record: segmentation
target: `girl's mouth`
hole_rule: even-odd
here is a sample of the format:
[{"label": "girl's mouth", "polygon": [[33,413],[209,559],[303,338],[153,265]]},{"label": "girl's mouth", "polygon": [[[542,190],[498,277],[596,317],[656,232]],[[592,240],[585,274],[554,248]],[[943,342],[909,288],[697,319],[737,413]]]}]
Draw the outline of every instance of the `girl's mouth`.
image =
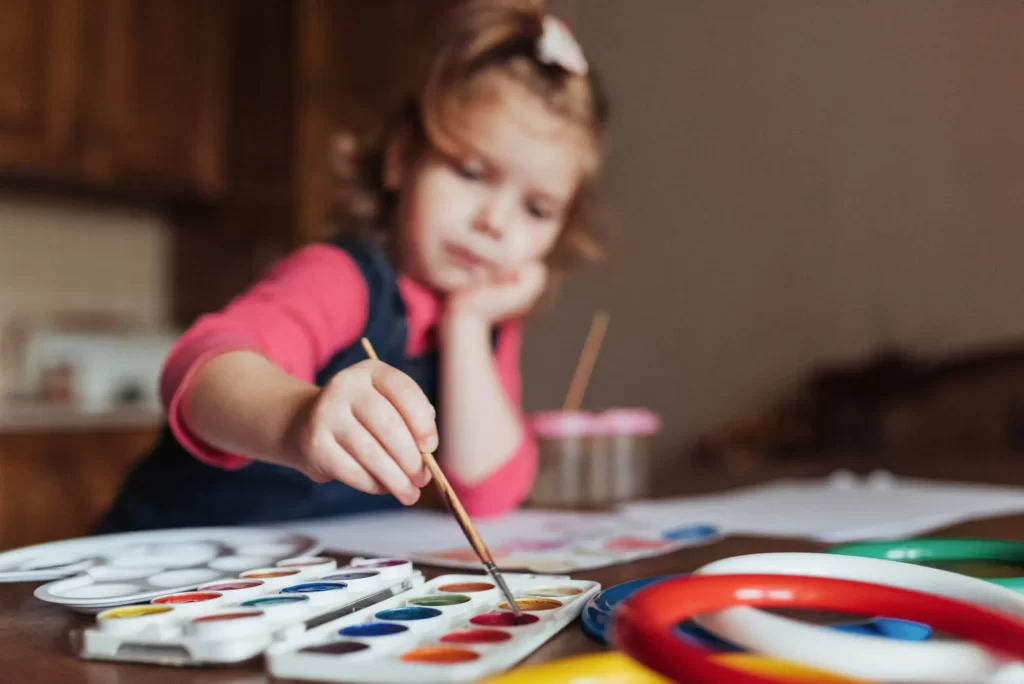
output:
[{"label": "girl's mouth", "polygon": [[444,245],[445,252],[464,267],[473,269],[480,268],[484,268],[492,266],[491,262],[479,256],[475,253],[461,246],[450,243]]}]

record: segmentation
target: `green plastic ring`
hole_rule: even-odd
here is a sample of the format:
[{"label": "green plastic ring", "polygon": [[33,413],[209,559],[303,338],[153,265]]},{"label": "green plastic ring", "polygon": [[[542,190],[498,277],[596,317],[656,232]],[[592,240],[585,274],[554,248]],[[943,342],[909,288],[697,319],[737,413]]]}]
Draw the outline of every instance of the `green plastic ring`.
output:
[{"label": "green plastic ring", "polygon": [[[887,540],[851,543],[834,546],[828,549],[827,553],[865,557],[920,564],[950,562],[1024,565],[1024,542],[998,539],[971,538],[926,537],[902,540]],[[985,581],[998,585],[1024,595],[1024,576],[1018,577],[978,577]]]}]

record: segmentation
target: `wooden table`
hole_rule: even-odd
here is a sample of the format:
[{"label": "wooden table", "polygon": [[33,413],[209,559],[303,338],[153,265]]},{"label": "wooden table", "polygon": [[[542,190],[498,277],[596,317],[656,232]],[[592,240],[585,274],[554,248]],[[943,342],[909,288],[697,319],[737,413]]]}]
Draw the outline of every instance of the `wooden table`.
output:
[{"label": "wooden table", "polygon": [[[71,630],[89,624],[89,618],[71,613],[62,608],[40,602],[32,596],[33,584],[0,585],[0,681],[37,684],[61,684],[82,682],[88,684],[173,683],[205,684],[209,683],[258,684],[281,681],[265,675],[259,661],[236,667],[219,669],[186,669],[83,661],[73,656],[69,644]],[[777,551],[817,551],[821,545],[802,541],[761,538],[731,537],[716,543],[646,560],[578,574],[579,578],[598,581],[607,586],[646,576],[689,571],[716,559],[741,554]],[[576,622],[531,656],[525,663],[537,663],[572,655],[598,651],[602,648],[584,635]],[[971,522],[934,532],[938,534],[1024,539],[1024,515]],[[440,575],[444,570],[420,566],[428,576]]]}]

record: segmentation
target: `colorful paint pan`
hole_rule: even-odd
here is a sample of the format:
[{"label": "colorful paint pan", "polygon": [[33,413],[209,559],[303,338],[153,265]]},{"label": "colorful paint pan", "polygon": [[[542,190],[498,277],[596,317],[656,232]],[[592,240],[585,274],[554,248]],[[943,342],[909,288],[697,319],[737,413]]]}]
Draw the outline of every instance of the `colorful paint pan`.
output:
[{"label": "colorful paint pan", "polygon": [[401,660],[407,662],[439,664],[452,664],[470,662],[480,658],[480,654],[468,649],[444,646],[428,646],[415,649],[402,654]]},{"label": "colorful paint pan", "polygon": [[139,605],[114,608],[101,612],[97,617],[98,620],[115,620],[136,619],[151,615],[165,614],[172,611],[173,607],[167,606]]},{"label": "colorful paint pan", "polygon": [[433,624],[433,620],[442,616],[443,612],[439,609],[417,606],[407,606],[379,611],[374,615],[375,619],[384,622],[397,622],[408,626],[410,630],[419,632],[431,629]]},{"label": "colorful paint pan", "polygon": [[351,641],[339,641],[321,645],[304,648],[300,652],[306,654],[313,654],[339,656],[356,654],[361,653],[368,653],[370,648],[367,644]]},{"label": "colorful paint pan", "polygon": [[371,559],[363,559],[352,563],[351,568],[362,570],[372,570],[377,571],[384,580],[391,580],[402,579],[410,575],[413,570],[412,563],[407,560],[391,558],[373,558]]},{"label": "colorful paint pan", "polygon": [[457,582],[445,584],[437,587],[437,592],[443,594],[457,594],[469,596],[472,602],[477,603],[490,600],[500,593],[496,585],[489,582],[466,581],[468,582]]},{"label": "colorful paint pan", "polygon": [[263,581],[267,589],[278,589],[284,586],[295,583],[301,576],[301,571],[293,568],[259,568],[243,572],[239,575],[241,579],[258,579]]},{"label": "colorful paint pan", "polygon": [[495,589],[495,585],[487,582],[461,582],[442,585],[438,587],[438,591],[452,593],[467,594],[491,591]]},{"label": "colorful paint pan", "polygon": [[282,595],[271,595],[248,600],[241,603],[239,607],[258,609],[265,612],[269,619],[276,621],[293,618],[305,612],[311,603],[309,597],[305,595],[296,595],[292,596]]},{"label": "colorful paint pan", "polygon": [[374,558],[372,559],[365,559],[358,561],[352,563],[352,567],[381,569],[385,568],[398,567],[410,564],[409,560],[386,558]]},{"label": "colorful paint pan", "polygon": [[267,589],[263,580],[228,580],[201,585],[197,590],[203,592],[216,592],[225,596],[228,601],[239,602],[265,594]]},{"label": "colorful paint pan", "polygon": [[[522,611],[535,612],[553,610],[559,608],[563,605],[561,601],[545,598],[520,598],[515,600],[517,605]],[[503,601],[496,606],[501,610],[510,610],[509,602]]]},{"label": "colorful paint pan", "polygon": [[494,629],[469,629],[445,634],[438,640],[443,643],[472,644],[477,644],[481,645],[502,643],[508,641],[512,638],[511,634],[506,632]]},{"label": "colorful paint pan", "polygon": [[407,606],[407,607],[388,609],[377,612],[374,617],[379,620],[388,621],[415,622],[432,619],[441,616],[442,612],[438,609],[418,606]]},{"label": "colorful paint pan", "polygon": [[339,630],[337,634],[344,638],[362,640],[377,646],[388,648],[399,648],[410,645],[417,638],[414,632],[408,625],[392,622],[371,622],[362,624],[350,625]]},{"label": "colorful paint pan", "polygon": [[150,603],[158,605],[174,606],[179,614],[194,614],[207,611],[213,606],[220,604],[225,601],[223,594],[216,592],[206,592],[195,591],[167,595],[153,599]]},{"label": "colorful paint pan", "polygon": [[470,607],[471,603],[470,596],[463,594],[436,594],[432,595],[419,596],[408,599],[407,605],[435,608],[449,609],[449,612],[459,612]]},{"label": "colorful paint pan", "polygon": [[494,611],[475,616],[470,619],[470,623],[477,626],[484,627],[514,627],[531,625],[536,623],[541,619],[536,615],[528,613],[524,613],[517,617],[513,612],[499,611]]},{"label": "colorful paint pan", "polygon": [[376,571],[350,571],[333,573],[322,578],[323,580],[330,581],[354,582],[371,579],[379,579],[380,573]]},{"label": "colorful paint pan", "polygon": [[368,570],[366,571],[346,571],[333,573],[320,578],[320,581],[335,582],[341,582],[347,584],[352,591],[357,592],[362,592],[376,590],[386,583],[379,572]]},{"label": "colorful paint pan", "polygon": [[348,592],[348,585],[340,582],[315,582],[314,581],[284,587],[280,591],[281,595],[300,595],[308,597],[313,603],[322,603],[336,600],[340,592]]},{"label": "colorful paint pan", "polygon": [[347,584],[340,582],[309,582],[290,586],[281,589],[281,593],[317,593],[344,590],[348,588]]},{"label": "colorful paint pan", "polygon": [[170,606],[150,605],[137,605],[108,609],[98,614],[97,619],[101,630],[111,633],[119,633],[124,634],[136,632],[156,624],[163,623],[172,618],[174,608]]},{"label": "colorful paint pan", "polygon": [[373,638],[401,634],[405,634],[409,632],[408,626],[401,624],[386,622],[372,622],[368,623],[347,626],[338,631],[339,636],[354,638]]}]

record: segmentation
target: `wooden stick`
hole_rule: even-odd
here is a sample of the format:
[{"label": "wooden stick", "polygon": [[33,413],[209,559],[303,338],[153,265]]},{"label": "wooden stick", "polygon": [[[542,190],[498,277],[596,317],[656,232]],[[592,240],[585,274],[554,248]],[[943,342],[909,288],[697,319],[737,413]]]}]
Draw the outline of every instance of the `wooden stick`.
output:
[{"label": "wooden stick", "polygon": [[[433,455],[428,452],[420,452],[438,487],[444,500],[464,533],[467,539],[485,567],[494,578],[505,597],[511,611],[515,614],[517,618],[521,617],[521,611],[512,594],[498,571],[492,555],[472,523],[470,518]],[[379,360],[369,340],[364,337],[361,341],[364,349],[368,357],[375,361]]]},{"label": "wooden stick", "polygon": [[563,411],[576,411],[580,408],[609,323],[610,315],[607,311],[601,310],[594,314],[589,332],[577,363],[575,371],[563,405]]}]

